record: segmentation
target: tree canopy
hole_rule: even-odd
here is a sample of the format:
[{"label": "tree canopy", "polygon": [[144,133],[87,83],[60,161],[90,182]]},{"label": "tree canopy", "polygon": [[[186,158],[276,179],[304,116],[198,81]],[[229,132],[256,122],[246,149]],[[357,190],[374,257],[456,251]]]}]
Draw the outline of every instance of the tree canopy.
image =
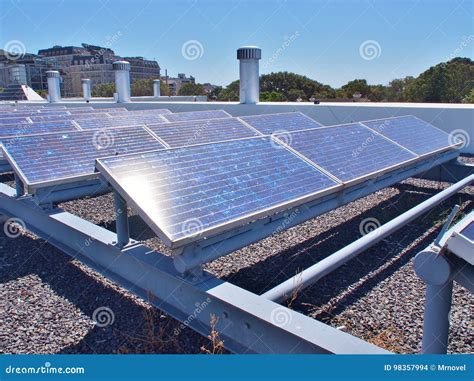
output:
[{"label": "tree canopy", "polygon": [[[307,101],[312,98],[321,99],[333,98],[340,99],[352,99],[355,93],[374,102],[465,102],[472,103],[474,96],[474,62],[468,58],[455,58],[447,62],[442,63],[428,69],[416,78],[409,76],[392,80],[388,85],[377,84],[373,85],[368,84],[366,79],[355,79],[337,89],[301,75],[288,72],[280,72],[260,75],[260,101],[295,101],[299,99]],[[239,81],[234,81],[219,92],[218,101],[239,101]]]}]

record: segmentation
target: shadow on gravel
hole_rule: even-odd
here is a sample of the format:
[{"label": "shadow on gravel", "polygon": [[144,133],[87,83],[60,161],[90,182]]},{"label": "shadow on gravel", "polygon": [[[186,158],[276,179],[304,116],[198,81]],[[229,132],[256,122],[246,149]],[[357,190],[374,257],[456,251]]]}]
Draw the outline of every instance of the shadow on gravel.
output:
[{"label": "shadow on gravel", "polygon": [[[132,297],[124,295],[112,282],[103,283],[79,266],[68,256],[40,239],[35,239],[22,235],[14,239],[6,237],[1,231],[0,236],[0,283],[17,280],[31,274],[35,274],[58,295],[64,298],[92,320],[94,315],[99,323],[101,322],[99,313],[106,308],[113,312],[113,324],[103,327],[95,326],[79,342],[63,348],[60,353],[185,353],[199,352],[200,346],[209,344],[207,340],[189,329],[185,329],[177,336],[173,331],[179,326],[178,322],[158,310]],[[61,327],[44,327],[53,332],[61,332]],[[65,313],[65,311],[49,311],[53,313]],[[104,313],[105,318],[110,319],[108,315]],[[69,336],[75,337],[72,331]],[[20,279],[19,285],[23,287]],[[42,314],[46,311],[38,311]]]},{"label": "shadow on gravel", "polygon": [[[358,216],[298,245],[292,247],[249,267],[242,269],[224,279],[255,293],[261,294],[321,260],[361,237],[359,229],[362,221],[368,218],[376,218],[382,225],[439,192],[437,189],[416,187],[408,184],[399,184],[395,186],[401,193],[381,203]],[[325,304],[369,273],[378,269],[425,233],[432,227],[435,222],[446,218],[446,211],[451,209],[457,203],[464,204],[472,202],[472,196],[464,193],[459,193],[428,213],[419,218],[330,274],[299,294],[293,304],[293,308],[307,310],[302,303],[320,306]],[[370,279],[337,306],[337,311],[345,309],[355,301],[362,297],[380,282],[387,278],[408,262],[422,249],[435,239],[436,232],[420,242],[393,264]],[[327,316],[316,316],[321,320],[325,320]]]}]

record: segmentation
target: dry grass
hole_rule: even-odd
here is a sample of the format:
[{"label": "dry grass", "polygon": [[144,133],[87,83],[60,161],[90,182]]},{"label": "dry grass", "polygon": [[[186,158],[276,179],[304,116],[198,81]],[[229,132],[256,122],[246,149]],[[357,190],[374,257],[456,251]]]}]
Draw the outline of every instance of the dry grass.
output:
[{"label": "dry grass", "polygon": [[223,354],[225,349],[224,348],[224,341],[219,338],[219,333],[216,329],[217,321],[218,323],[218,318],[212,313],[210,323],[211,328],[211,332],[208,338],[210,341],[210,348],[207,348],[204,346],[201,347],[201,351],[206,354],[210,354],[212,355],[219,354]]},{"label": "dry grass", "polygon": [[374,336],[365,338],[366,341],[379,347],[395,353],[402,353],[404,352],[402,348],[398,343],[397,338],[402,337],[401,333],[394,327],[390,327],[380,332]]}]

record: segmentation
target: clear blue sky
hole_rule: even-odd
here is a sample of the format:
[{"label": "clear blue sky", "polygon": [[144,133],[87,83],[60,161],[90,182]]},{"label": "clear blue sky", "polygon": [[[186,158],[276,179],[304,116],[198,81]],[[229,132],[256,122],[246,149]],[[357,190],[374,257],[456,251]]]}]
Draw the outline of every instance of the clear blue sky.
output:
[{"label": "clear blue sky", "polygon": [[[257,45],[263,49],[261,73],[285,70],[295,72],[337,87],[355,78],[366,78],[370,84],[388,83],[391,79],[418,74],[433,65],[458,55],[472,58],[474,46],[473,13],[474,2],[470,0],[392,1],[317,1],[313,0],[295,1],[205,1],[179,0],[173,1],[133,0],[50,0],[0,0],[0,48],[14,40],[21,41],[29,53],[55,45],[79,45],[83,42],[100,45],[108,44],[118,55],[154,58],[173,76],[179,72],[194,75],[198,81],[225,85],[238,78],[238,64],[235,51],[240,45]],[[198,54],[196,59],[190,60],[183,55],[183,45],[189,41],[197,41]],[[194,58],[191,44],[188,57]]]}]

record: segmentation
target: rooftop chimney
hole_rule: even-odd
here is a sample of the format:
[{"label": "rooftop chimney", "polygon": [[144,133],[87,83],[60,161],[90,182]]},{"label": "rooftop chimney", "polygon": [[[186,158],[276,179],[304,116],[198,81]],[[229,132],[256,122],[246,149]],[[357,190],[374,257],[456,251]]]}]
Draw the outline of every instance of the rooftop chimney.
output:
[{"label": "rooftop chimney", "polygon": [[92,98],[91,91],[91,80],[89,79],[82,79],[81,82],[82,82],[83,96],[85,100],[89,100]]},{"label": "rooftop chimney", "polygon": [[261,58],[261,49],[254,46],[247,46],[237,49],[237,58],[240,62],[240,104],[256,104],[259,100],[259,61]]},{"label": "rooftop chimney", "polygon": [[48,88],[48,98],[50,103],[56,103],[61,101],[60,84],[60,73],[57,71],[47,71],[46,73]]},{"label": "rooftop chimney", "polygon": [[117,61],[113,63],[113,69],[115,72],[115,80],[117,99],[117,103],[125,103],[131,101],[130,94],[130,63],[126,61]]},{"label": "rooftop chimney", "polygon": [[155,97],[160,97],[161,95],[160,85],[160,81],[161,80],[157,79],[153,81],[154,98]]}]

